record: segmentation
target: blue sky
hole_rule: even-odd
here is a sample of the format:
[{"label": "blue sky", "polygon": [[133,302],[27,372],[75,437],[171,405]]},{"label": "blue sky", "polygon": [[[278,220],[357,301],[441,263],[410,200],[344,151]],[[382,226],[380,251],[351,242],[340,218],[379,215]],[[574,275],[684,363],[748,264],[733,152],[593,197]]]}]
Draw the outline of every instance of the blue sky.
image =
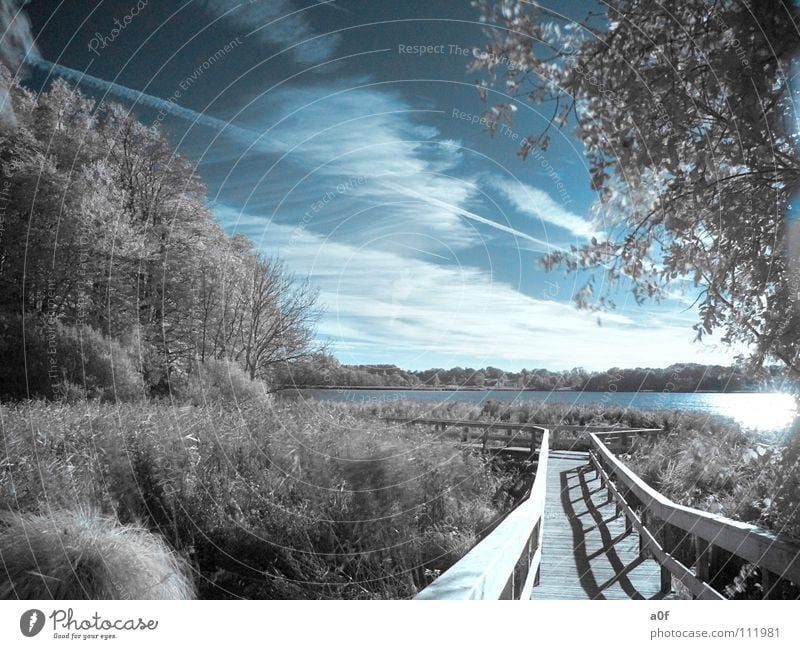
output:
[{"label": "blue sky", "polygon": [[[525,162],[515,155],[520,139],[537,131],[547,117],[528,104],[519,104],[513,128],[491,139],[476,119],[485,108],[474,86],[478,74],[467,71],[471,50],[486,44],[473,9],[462,1],[393,2],[276,0],[238,3],[219,0],[159,3],[116,2],[54,8],[55,3],[35,0],[27,6],[42,59],[31,68],[30,84],[42,84],[56,74],[78,83],[86,93],[128,104],[145,123],[159,121],[182,152],[197,161],[218,218],[229,232],[245,234],[268,255],[282,256],[292,270],[318,285],[326,312],[318,331],[344,363],[394,363],[406,368],[494,365],[514,371],[526,367],[606,369],[613,366],[664,366],[674,362],[728,362],[732,354],[716,346],[692,344],[695,312],[687,309],[694,296],[677,294],[666,304],[641,307],[621,293],[617,311],[600,315],[575,310],[569,301],[581,278],[539,270],[535,261],[546,251],[580,243],[604,228],[589,217],[594,198],[580,145],[565,132],[554,133],[550,150]],[[593,5],[560,4],[581,15]],[[409,53],[412,46],[432,46],[434,51],[420,55]]]}]

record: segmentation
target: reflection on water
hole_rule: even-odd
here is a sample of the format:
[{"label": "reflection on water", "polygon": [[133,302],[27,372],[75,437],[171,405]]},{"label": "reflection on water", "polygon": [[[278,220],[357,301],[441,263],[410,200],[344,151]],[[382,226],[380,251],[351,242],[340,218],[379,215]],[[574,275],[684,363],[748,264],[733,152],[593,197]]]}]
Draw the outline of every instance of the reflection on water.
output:
[{"label": "reflection on water", "polygon": [[527,402],[555,404],[589,405],[594,404],[652,410],[689,410],[730,417],[745,427],[764,432],[785,430],[797,414],[796,403],[791,395],[783,393],[673,393],[651,392],[626,393],[592,392],[519,392],[511,390],[467,391],[344,390],[301,390],[302,396],[325,400],[350,401],[360,402],[371,401],[415,400],[433,403],[452,401],[479,403],[490,400],[518,403]]},{"label": "reflection on water", "polygon": [[714,401],[715,414],[722,414],[731,417],[745,427],[763,431],[775,431],[783,429],[789,426],[797,414],[797,405],[792,395],[781,393],[740,393],[738,394],[724,394],[712,395],[717,398]]}]

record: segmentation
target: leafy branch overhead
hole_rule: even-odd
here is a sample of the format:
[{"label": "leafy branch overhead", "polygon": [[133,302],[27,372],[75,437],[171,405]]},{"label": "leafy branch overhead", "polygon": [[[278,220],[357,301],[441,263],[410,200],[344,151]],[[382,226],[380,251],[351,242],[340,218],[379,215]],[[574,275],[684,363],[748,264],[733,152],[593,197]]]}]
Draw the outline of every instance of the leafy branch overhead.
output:
[{"label": "leafy branch overhead", "polygon": [[[474,58],[472,68],[483,73],[478,85],[484,98],[494,91],[503,93],[503,100],[484,114],[491,131],[514,116],[509,100],[552,106],[551,118],[542,131],[526,138],[518,154],[526,157],[534,147],[546,148],[553,129],[568,128],[583,144],[591,176],[591,187],[598,195],[593,214],[604,236],[544,258],[545,267],[593,273],[575,298],[580,307],[605,307],[623,279],[629,282],[638,301],[664,298],[672,287],[699,287],[697,337],[719,331],[725,342],[747,344],[757,366],[769,357],[777,358],[800,376],[797,247],[798,227],[787,216],[799,180],[798,137],[789,79],[800,39],[797,29],[798,8],[787,0],[746,3],[737,0],[662,2],[655,0],[611,0],[604,11],[577,23],[556,11],[521,0],[478,1],[491,43]],[[603,275],[603,295],[594,294],[597,273]]]}]

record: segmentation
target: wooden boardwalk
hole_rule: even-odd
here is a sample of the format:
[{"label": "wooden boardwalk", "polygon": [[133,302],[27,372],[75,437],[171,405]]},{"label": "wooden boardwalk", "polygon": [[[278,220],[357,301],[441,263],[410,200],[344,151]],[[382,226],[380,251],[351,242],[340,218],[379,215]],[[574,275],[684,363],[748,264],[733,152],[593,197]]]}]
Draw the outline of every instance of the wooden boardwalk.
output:
[{"label": "wooden boardwalk", "polygon": [[664,599],[672,596],[660,593],[660,565],[652,559],[641,559],[639,555],[639,537],[636,531],[626,533],[624,516],[616,515],[615,504],[609,503],[606,489],[600,487],[600,482],[589,462],[588,453],[565,451],[551,451],[547,472],[547,494],[544,517],[544,533],[539,585],[533,588],[531,599]]},{"label": "wooden boardwalk", "polygon": [[521,460],[521,468],[534,478],[529,494],[485,537],[462,558],[418,593],[415,599],[562,599],[671,599],[682,598],[724,600],[735,596],[729,587],[745,570],[749,576],[744,591],[734,594],[749,599],[800,599],[800,544],[759,527],[676,503],[654,489],[625,464],[624,455],[638,436],[652,437],[663,432],[659,429],[631,429],[614,426],[544,425],[501,421],[391,418],[395,423],[431,426],[440,434],[459,439],[462,444],[489,456],[499,453]]}]

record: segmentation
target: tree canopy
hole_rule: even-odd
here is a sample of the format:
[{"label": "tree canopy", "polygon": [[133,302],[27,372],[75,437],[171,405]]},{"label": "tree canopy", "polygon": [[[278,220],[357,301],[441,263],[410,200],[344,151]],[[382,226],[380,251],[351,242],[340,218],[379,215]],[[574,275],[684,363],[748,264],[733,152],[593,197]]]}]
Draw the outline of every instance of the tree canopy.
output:
[{"label": "tree canopy", "polygon": [[776,365],[766,367],[764,375],[757,380],[745,374],[740,368],[687,363],[674,364],[666,368],[612,368],[604,372],[590,372],[582,368],[558,371],[539,368],[514,372],[492,367],[477,369],[467,367],[437,368],[415,371],[404,370],[394,365],[343,365],[330,355],[320,353],[311,358],[284,364],[277,376],[280,385],[286,387],[351,387],[424,388],[437,387],[457,389],[490,389],[494,388],[549,391],[566,389],[579,391],[614,392],[658,391],[664,393],[706,391],[722,392],[764,389],[782,389],[787,377],[785,367]]},{"label": "tree canopy", "polygon": [[594,214],[600,234],[567,252],[556,252],[544,258],[545,267],[591,272],[574,298],[580,307],[613,308],[613,292],[628,281],[638,301],[663,298],[678,284],[698,287],[697,337],[719,331],[725,343],[745,343],[757,368],[768,358],[778,359],[800,378],[797,245],[791,202],[799,184],[798,133],[790,79],[800,40],[798,6],[788,0],[687,0],[677,3],[654,0],[607,0],[602,11],[579,22],[538,4],[519,0],[477,1],[491,41],[475,58],[473,68],[482,72],[478,87],[485,98],[494,87],[513,97],[494,105],[484,114],[491,132],[512,119],[516,101],[552,106],[552,118],[544,129],[525,138],[518,153],[525,158],[536,148],[547,149],[553,129],[568,128],[583,144],[597,200]]},{"label": "tree canopy", "polygon": [[[129,350],[149,389],[159,394],[169,390],[169,380],[187,376],[199,362],[219,358],[237,365],[253,379],[270,379],[278,364],[303,357],[315,351],[316,293],[307,282],[294,277],[279,260],[265,258],[246,238],[226,234],[207,205],[206,192],[190,161],[178,154],[160,129],[143,124],[119,104],[97,104],[59,80],[46,92],[34,94],[13,81],[0,65],[16,116],[15,122],[4,122],[0,131],[0,323],[4,371],[25,359],[8,357],[27,344],[29,368],[37,330],[43,330],[38,343],[52,349],[50,379],[64,368],[65,357],[47,339],[57,337],[60,326],[95,332]],[[98,338],[81,334],[82,345]],[[48,393],[40,385],[31,394]],[[25,381],[16,387],[25,392]]]}]

